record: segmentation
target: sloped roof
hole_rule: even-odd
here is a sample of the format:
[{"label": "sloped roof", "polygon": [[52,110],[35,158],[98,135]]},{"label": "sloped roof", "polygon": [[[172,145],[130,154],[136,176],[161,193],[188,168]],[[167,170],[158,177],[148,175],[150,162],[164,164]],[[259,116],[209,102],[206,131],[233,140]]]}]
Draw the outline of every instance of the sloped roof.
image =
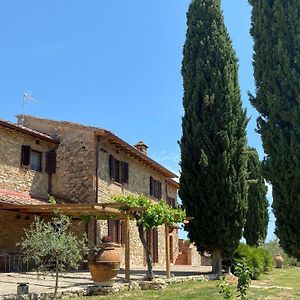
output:
[{"label": "sloped roof", "polygon": [[1,189],[0,190],[0,204],[20,205],[33,204],[44,204],[48,202],[48,201],[49,200],[40,198],[34,197],[28,194],[18,192]]},{"label": "sloped roof", "polygon": [[0,126],[7,128],[23,133],[27,134],[34,137],[51,143],[58,144],[60,142],[49,135],[45,134],[33,129],[17,124],[1,119],[0,120]]},{"label": "sloped roof", "polygon": [[[178,178],[178,176],[148,156],[143,153],[133,146],[129,144],[110,131],[102,128],[98,128],[93,126],[83,125],[78,123],[66,121],[50,120],[51,119],[41,118],[29,115],[25,115],[25,120],[27,118],[35,120],[55,122],[62,125],[67,125],[78,126],[78,128],[84,128],[88,129],[93,130],[96,136],[105,137],[108,142],[116,146],[125,152],[129,154],[134,158],[148,166],[153,169],[162,174],[168,178]],[[16,116],[19,118],[22,116],[18,115]]]},{"label": "sloped roof", "polygon": [[169,178],[177,178],[178,176],[166,168],[143,153],[133,146],[129,144],[110,131],[102,129],[96,129],[94,133],[98,136],[105,137],[109,143],[111,143],[132,156],[136,159],[147,165],[162,174]]}]

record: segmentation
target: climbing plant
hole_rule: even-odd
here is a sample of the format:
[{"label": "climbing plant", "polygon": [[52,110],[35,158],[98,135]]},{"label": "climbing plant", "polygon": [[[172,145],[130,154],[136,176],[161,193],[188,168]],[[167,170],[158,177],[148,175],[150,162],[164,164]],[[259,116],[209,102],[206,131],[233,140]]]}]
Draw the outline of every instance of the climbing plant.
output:
[{"label": "climbing plant", "polygon": [[130,195],[126,196],[116,196],[112,198],[117,202],[124,204],[120,209],[124,210],[128,210],[132,208],[137,207],[142,208],[137,211],[133,211],[133,216],[136,222],[138,228],[139,236],[145,250],[147,266],[147,270],[146,279],[151,281],[154,277],[153,270],[153,263],[152,254],[149,246],[146,240],[145,235],[146,230],[156,228],[161,225],[166,224],[171,225],[175,223],[179,223],[184,221],[186,217],[185,211],[180,208],[172,208],[167,205],[165,201],[161,200],[160,202],[156,203],[147,198],[143,195]]}]

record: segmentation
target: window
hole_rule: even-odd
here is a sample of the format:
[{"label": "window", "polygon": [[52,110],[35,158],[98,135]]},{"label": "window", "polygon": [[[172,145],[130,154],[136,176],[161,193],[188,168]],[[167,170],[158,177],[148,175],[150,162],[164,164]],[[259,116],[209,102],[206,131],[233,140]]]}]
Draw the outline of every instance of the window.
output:
[{"label": "window", "polygon": [[21,165],[22,167],[26,167],[36,171],[41,172],[42,168],[41,169],[42,163],[42,153],[31,149],[31,147],[26,145],[22,145],[21,152]]},{"label": "window", "polygon": [[116,220],[108,220],[108,234],[111,238],[112,242],[119,244],[125,244],[125,225],[124,221]]},{"label": "window", "polygon": [[158,263],[158,233],[157,229],[153,228],[155,229],[148,229],[146,232],[146,241],[151,252],[152,256],[153,263]]},{"label": "window", "polygon": [[175,198],[167,197],[167,201],[166,202],[170,207],[175,208],[176,208],[177,205],[176,200]]},{"label": "window", "polygon": [[[21,167],[28,168],[40,172],[42,171],[42,158],[43,154],[42,152],[31,149],[31,147],[27,145],[22,145],[21,150]],[[45,172],[51,174],[56,172],[56,153],[55,151],[51,151],[46,153]]]},{"label": "window", "polygon": [[129,167],[127,162],[120,161],[116,159],[111,155],[110,154],[109,160],[109,164],[110,176],[111,180],[123,184],[128,184],[129,171]]},{"label": "window", "polygon": [[152,196],[158,199],[161,199],[162,195],[162,185],[160,181],[156,180],[152,177],[150,177],[150,196]]},{"label": "window", "polygon": [[31,150],[30,157],[30,168],[33,170],[40,172],[42,171],[42,153],[34,150]]}]

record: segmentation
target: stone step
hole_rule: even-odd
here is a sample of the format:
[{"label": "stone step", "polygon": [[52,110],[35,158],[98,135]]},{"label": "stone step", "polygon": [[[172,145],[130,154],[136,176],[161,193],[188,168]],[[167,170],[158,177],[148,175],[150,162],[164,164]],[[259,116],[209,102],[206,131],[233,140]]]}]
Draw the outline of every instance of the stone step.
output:
[{"label": "stone step", "polygon": [[188,263],[188,257],[186,253],[179,253],[175,262],[175,265],[187,265]]}]

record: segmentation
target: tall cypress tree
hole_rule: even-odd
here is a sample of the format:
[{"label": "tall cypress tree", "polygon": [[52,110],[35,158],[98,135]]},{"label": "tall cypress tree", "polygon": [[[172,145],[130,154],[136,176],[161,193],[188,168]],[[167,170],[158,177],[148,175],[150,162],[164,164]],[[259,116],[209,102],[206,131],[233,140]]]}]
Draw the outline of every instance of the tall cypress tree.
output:
[{"label": "tall cypress tree", "polygon": [[242,108],[238,79],[238,70],[237,59],[226,28],[220,6],[220,0],[193,0],[190,5],[187,15],[187,32],[183,53],[182,72],[184,88],[183,104],[185,112],[182,122],[181,155],[181,161],[180,196],[189,216],[194,217],[186,227],[189,233],[189,237],[196,245],[199,251],[211,251],[213,259],[213,272],[221,273],[221,262],[224,257],[232,253],[236,248],[242,235],[247,206],[246,161],[245,153],[246,147],[246,136],[245,129],[247,121],[245,112]]},{"label": "tall cypress tree", "polygon": [[255,148],[249,148],[247,163],[248,175],[248,207],[246,219],[246,223],[244,229],[244,237],[248,245],[253,246],[258,246],[264,243],[267,235],[267,229],[269,220],[268,209],[268,201],[266,197],[267,192],[267,188],[263,177],[261,173],[261,163],[258,156],[257,152]]},{"label": "tall cypress tree", "polygon": [[300,60],[300,0],[248,0],[252,6],[252,24],[251,33],[254,40],[254,74],[256,85],[256,96],[250,98],[253,105],[260,114],[258,121],[258,130],[262,137],[263,145],[266,156],[264,162],[264,172],[267,179],[273,184],[273,208],[276,218],[276,226],[275,233],[279,237],[281,246],[288,254],[300,259],[300,229],[299,225],[300,215],[300,182],[299,178],[300,162]]}]

